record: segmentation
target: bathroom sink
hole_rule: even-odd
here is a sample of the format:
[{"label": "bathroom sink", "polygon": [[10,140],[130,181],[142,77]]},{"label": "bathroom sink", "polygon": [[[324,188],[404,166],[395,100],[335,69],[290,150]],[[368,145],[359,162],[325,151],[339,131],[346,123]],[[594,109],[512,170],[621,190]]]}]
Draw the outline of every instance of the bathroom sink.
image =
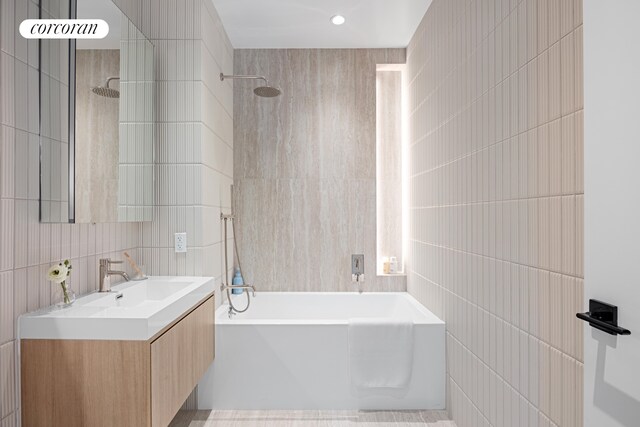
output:
[{"label": "bathroom sink", "polygon": [[19,323],[19,337],[27,339],[72,339],[111,340],[148,340],[161,330],[208,298],[214,291],[214,279],[206,277],[151,277],[146,281],[128,282],[112,287],[112,291],[108,293],[95,292],[77,299],[71,307],[60,309],[51,307],[21,316]]},{"label": "bathroom sink", "polygon": [[135,285],[119,290],[114,286],[114,291],[107,293],[103,293],[101,297],[85,304],[85,306],[96,307],[134,307],[144,305],[154,304],[167,298],[179,292],[191,284],[188,282],[167,282],[161,281],[153,282],[145,281]]}]

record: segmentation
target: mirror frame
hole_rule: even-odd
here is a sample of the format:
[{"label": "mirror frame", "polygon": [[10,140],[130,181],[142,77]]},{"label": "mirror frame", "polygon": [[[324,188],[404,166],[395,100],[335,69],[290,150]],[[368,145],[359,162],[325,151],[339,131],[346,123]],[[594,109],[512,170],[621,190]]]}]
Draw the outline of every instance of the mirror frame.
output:
[{"label": "mirror frame", "polygon": [[[75,192],[75,164],[70,162],[75,161],[75,124],[73,124],[75,119],[75,102],[73,106],[68,102],[68,130],[69,134],[68,149],[68,171],[74,178],[68,180],[68,198],[67,203],[68,209],[68,218],[66,222],[60,220],[56,222],[50,220],[50,218],[45,221],[43,217],[43,137],[43,87],[42,81],[43,67],[43,39],[38,39],[38,95],[39,99],[38,106],[39,163],[38,177],[39,191],[38,205],[39,213],[39,222],[54,224],[75,223],[75,199],[73,196]],[[71,72],[71,64],[75,65],[75,39],[68,39],[69,63],[69,68],[67,69],[68,79],[74,82],[73,86],[68,89],[70,93],[72,90],[75,97],[75,72]],[[62,17],[59,19],[75,19],[77,15],[77,0],[69,0],[69,4],[68,17]],[[38,0],[38,19],[43,19],[43,0]],[[74,138],[70,139],[73,133]],[[69,92],[69,101],[71,96]]]},{"label": "mirror frame", "polygon": [[[69,98],[68,105],[69,109],[68,113],[69,117],[69,142],[68,165],[68,223],[75,223],[75,145],[76,133],[75,129],[76,113],[76,45],[76,39],[69,39]],[[77,19],[77,0],[69,0],[70,6],[70,19]]]}]

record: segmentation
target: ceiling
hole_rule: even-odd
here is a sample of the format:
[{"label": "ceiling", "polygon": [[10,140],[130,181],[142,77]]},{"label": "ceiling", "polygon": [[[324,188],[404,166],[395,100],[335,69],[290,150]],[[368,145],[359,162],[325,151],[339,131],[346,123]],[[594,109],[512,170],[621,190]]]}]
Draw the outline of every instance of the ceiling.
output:
[{"label": "ceiling", "polygon": [[77,17],[80,19],[101,19],[107,22],[109,26],[109,34],[103,39],[78,39],[76,49],[120,49],[121,25],[121,13],[117,6],[110,0],[77,0]]},{"label": "ceiling", "polygon": [[[212,0],[234,47],[238,49],[245,48],[379,48],[406,47],[426,12],[432,0]],[[330,18],[338,13],[346,18],[346,23],[340,26],[331,25]]]}]

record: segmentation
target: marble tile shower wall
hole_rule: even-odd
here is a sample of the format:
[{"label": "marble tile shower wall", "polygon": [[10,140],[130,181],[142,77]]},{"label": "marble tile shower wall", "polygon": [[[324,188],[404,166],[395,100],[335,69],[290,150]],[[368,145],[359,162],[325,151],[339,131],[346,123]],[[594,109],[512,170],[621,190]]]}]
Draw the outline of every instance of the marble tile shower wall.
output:
[{"label": "marble tile shower wall", "polygon": [[[38,2],[21,0],[0,0],[0,258],[0,427],[12,427],[17,425],[19,408],[18,379],[16,372],[17,345],[16,338],[16,319],[20,314],[46,306],[60,299],[59,290],[44,279],[49,265],[63,258],[71,258],[74,268],[70,284],[77,292],[85,293],[97,287],[97,266],[99,258],[108,257],[118,258],[123,250],[131,251],[136,257],[139,244],[139,226],[135,224],[40,224],[39,218],[39,97],[38,42],[25,40],[18,35],[18,26],[23,19],[39,17]],[[69,6],[63,1],[45,1],[42,5],[54,15]],[[61,129],[64,123],[57,123]]]},{"label": "marble tile shower wall", "polygon": [[583,175],[582,0],[435,0],[408,48],[408,78],[411,115],[411,246],[408,291],[447,322],[448,410],[460,427],[492,426],[582,426],[583,329],[573,315],[581,309],[583,288]]},{"label": "marble tile shower wall", "polygon": [[[154,221],[143,224],[141,246],[143,262],[152,274],[205,275],[221,278],[223,241],[219,217],[221,210],[230,211],[230,188],[233,181],[233,87],[230,81],[220,82],[219,73],[233,74],[233,49],[211,0],[116,0],[119,6],[155,45],[156,99],[156,185]],[[187,231],[188,254],[174,254],[174,233]],[[231,249],[232,239],[228,243]]]},{"label": "marble tile shower wall", "polygon": [[[146,30],[156,48],[156,75],[159,81],[156,100],[158,124],[156,136],[158,168],[155,200],[160,202],[154,213],[154,221],[142,225],[134,223],[108,224],[40,224],[38,217],[38,131],[38,46],[36,42],[27,42],[18,35],[18,25],[24,18],[38,18],[38,1],[0,0],[0,377],[0,427],[18,426],[19,401],[16,362],[15,320],[22,313],[48,305],[58,299],[57,290],[44,280],[48,265],[64,257],[71,257],[74,267],[72,284],[81,294],[97,287],[97,261],[103,257],[119,258],[125,249],[141,260],[152,274],[199,274],[220,276],[222,270],[220,256],[222,243],[218,217],[220,209],[230,209],[230,198],[228,188],[232,181],[232,85],[215,80],[220,71],[232,72],[233,50],[210,0],[121,0],[115,1],[138,27]],[[185,255],[172,254],[173,232],[186,230],[189,234],[189,253]],[[44,0],[45,8],[67,8],[64,0]]]},{"label": "marble tile shower wall", "polygon": [[235,50],[235,74],[261,74],[283,89],[283,95],[272,100],[256,97],[247,83],[237,82],[234,94],[235,127],[234,176],[234,201],[239,224],[238,239],[246,279],[263,291],[352,291],[357,289],[351,282],[350,256],[359,253],[365,254],[366,277],[364,290],[405,290],[406,281],[399,277],[376,277],[376,63],[405,63],[405,49],[318,50],[314,49],[275,50]]}]

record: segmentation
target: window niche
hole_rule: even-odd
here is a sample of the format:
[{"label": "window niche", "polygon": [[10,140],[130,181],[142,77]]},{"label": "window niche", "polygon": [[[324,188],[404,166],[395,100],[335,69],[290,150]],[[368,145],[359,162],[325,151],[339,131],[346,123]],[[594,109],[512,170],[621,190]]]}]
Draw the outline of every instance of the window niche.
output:
[{"label": "window niche", "polygon": [[[406,223],[405,214],[406,189],[404,185],[406,169],[403,165],[405,157],[403,139],[403,65],[381,65],[377,66],[376,93],[376,193],[377,255],[376,270],[378,275],[392,274],[396,275],[404,273],[405,238],[404,240]],[[392,256],[397,260],[395,273],[389,272],[385,265]]]}]

